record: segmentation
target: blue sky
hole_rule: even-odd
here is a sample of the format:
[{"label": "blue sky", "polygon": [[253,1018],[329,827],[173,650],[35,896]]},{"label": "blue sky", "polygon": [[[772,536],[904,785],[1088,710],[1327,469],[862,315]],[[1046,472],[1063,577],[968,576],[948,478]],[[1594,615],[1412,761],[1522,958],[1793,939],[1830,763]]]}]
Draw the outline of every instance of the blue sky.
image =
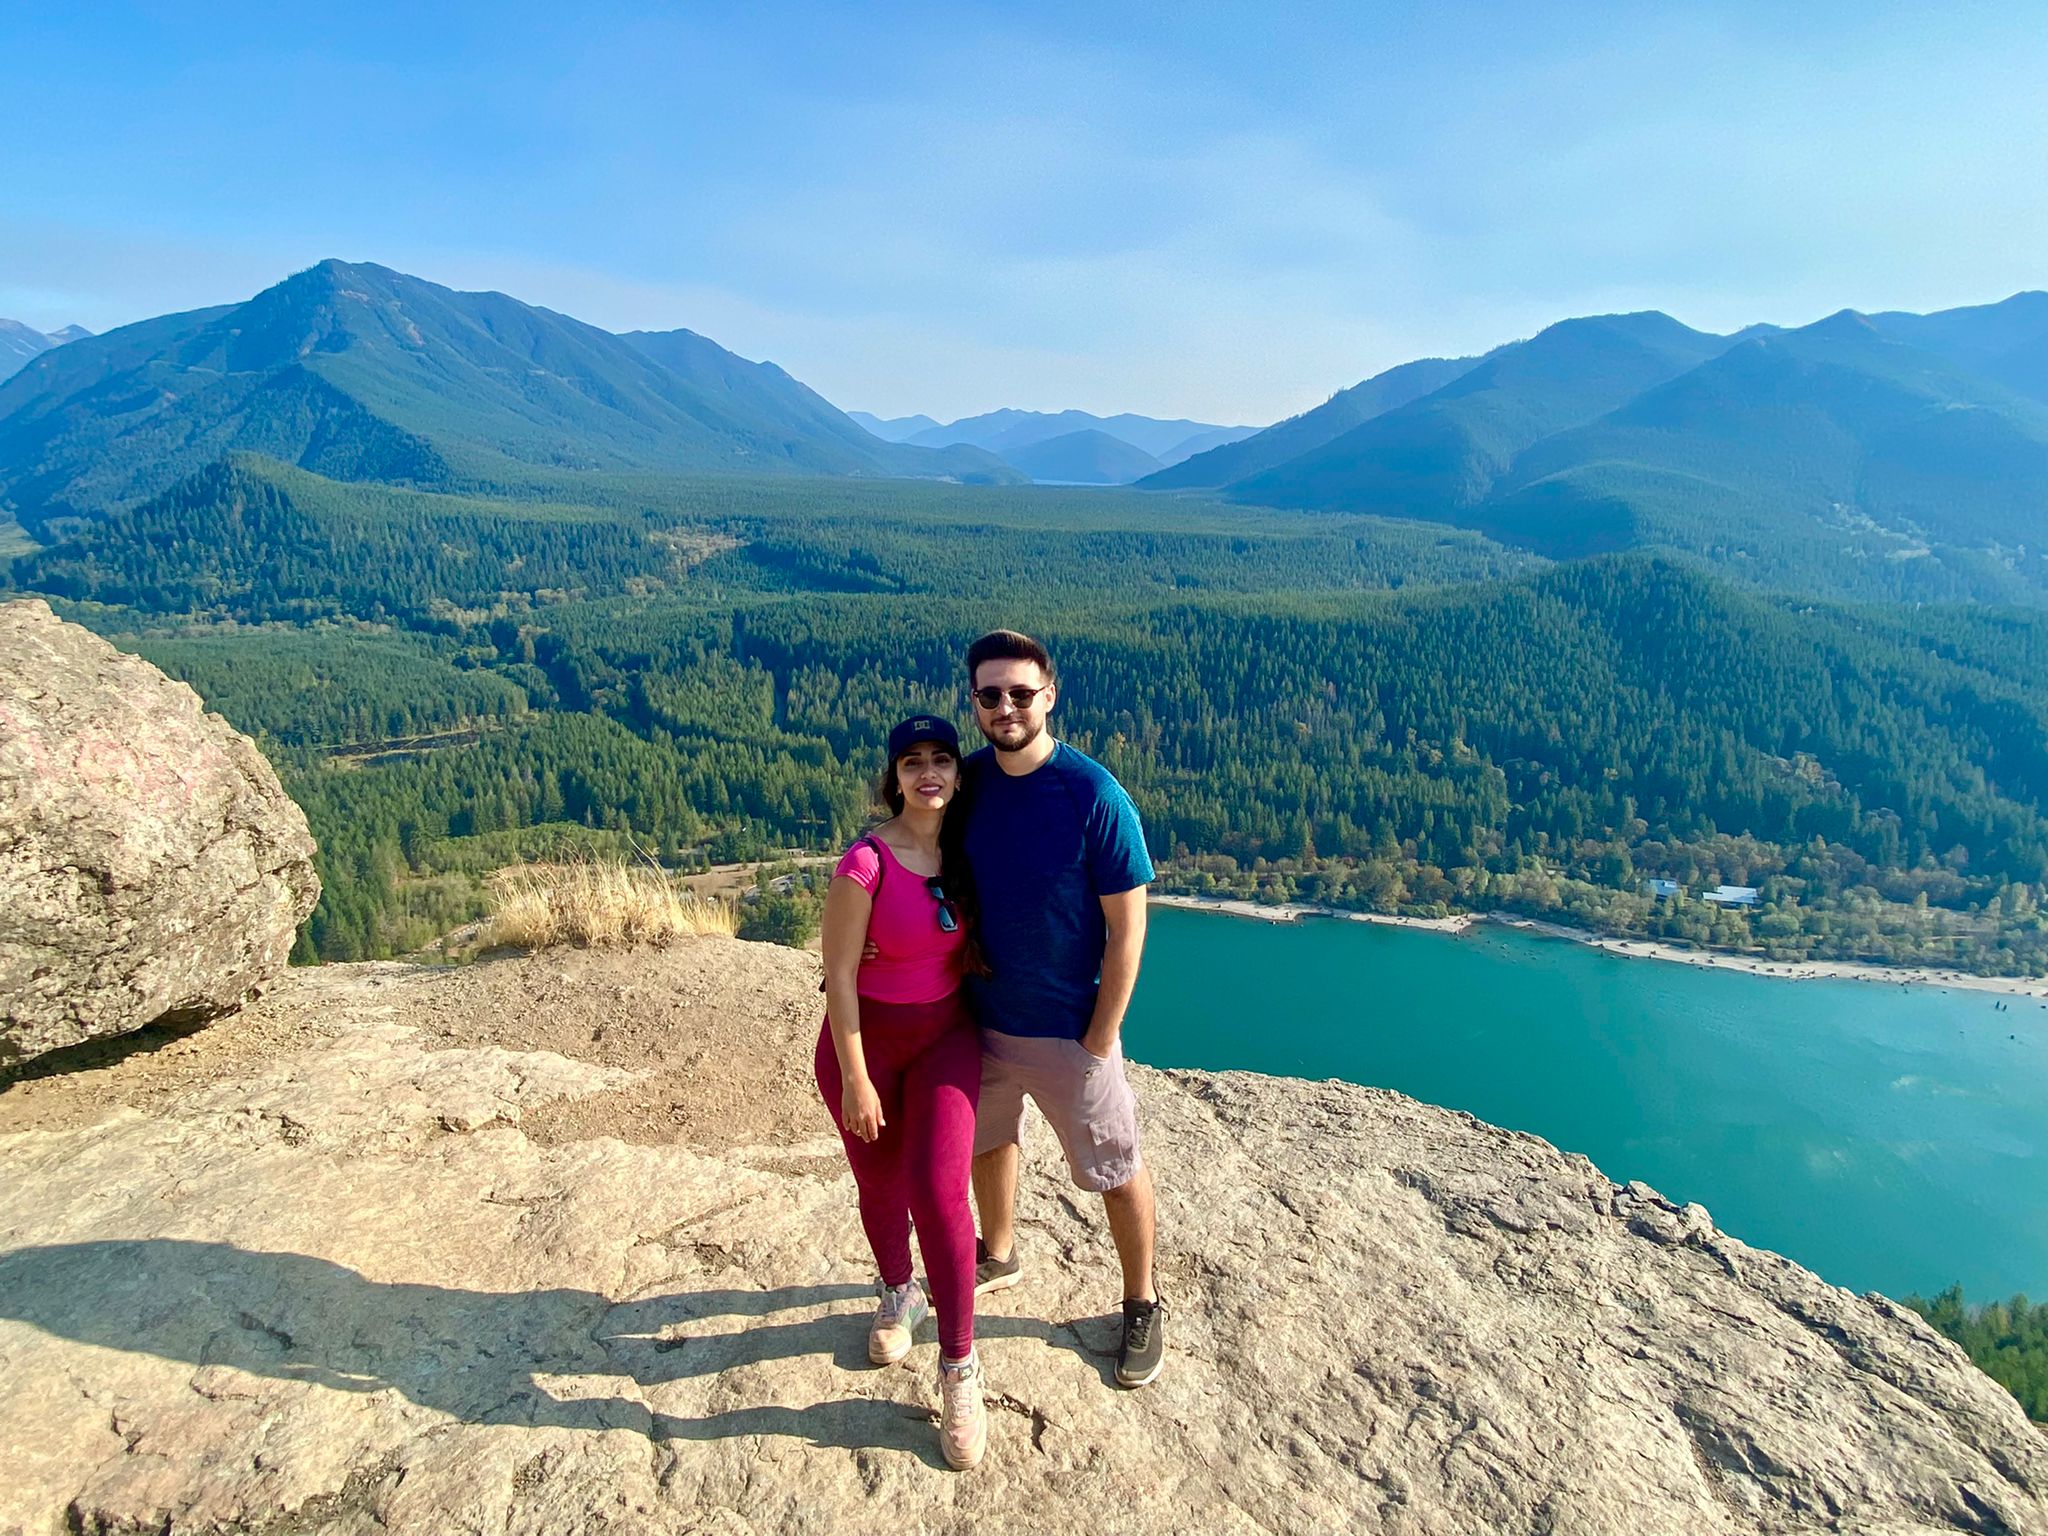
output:
[{"label": "blue sky", "polygon": [[326,255],[377,261],[458,287],[493,287],[614,329],[691,327],[750,357],[770,357],[844,407],[949,418],[1006,404],[1266,423],[1408,357],[1473,352],[1571,314],[1656,307],[1702,328],[1808,321],[1843,306],[1926,310],[2048,286],[2048,19],[2028,5],[1202,5],[805,6],[98,4],[0,7],[10,86],[0,125],[0,314],[48,328],[76,320],[98,330],[163,311],[237,300]]}]

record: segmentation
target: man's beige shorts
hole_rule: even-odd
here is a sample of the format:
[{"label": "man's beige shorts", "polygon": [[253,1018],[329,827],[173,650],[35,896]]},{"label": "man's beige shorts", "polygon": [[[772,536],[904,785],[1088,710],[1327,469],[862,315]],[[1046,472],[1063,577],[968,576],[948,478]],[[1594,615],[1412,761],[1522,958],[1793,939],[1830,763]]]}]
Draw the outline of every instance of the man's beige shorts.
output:
[{"label": "man's beige shorts", "polygon": [[1133,1177],[1139,1166],[1139,1138],[1135,1097],[1127,1082],[1120,1042],[1107,1059],[1096,1057],[1074,1039],[1020,1036],[982,1030],[983,1067],[974,1149],[976,1155],[1022,1141],[1024,1098],[1029,1097],[1052,1126],[1067,1158],[1075,1185],[1097,1193],[1119,1188]]}]

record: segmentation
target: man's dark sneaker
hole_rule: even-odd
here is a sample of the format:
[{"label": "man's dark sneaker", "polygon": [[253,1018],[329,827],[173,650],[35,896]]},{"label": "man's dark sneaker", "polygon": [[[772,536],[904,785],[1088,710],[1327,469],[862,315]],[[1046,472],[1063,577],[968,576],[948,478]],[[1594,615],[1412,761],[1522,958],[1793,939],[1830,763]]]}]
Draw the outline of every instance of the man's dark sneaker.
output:
[{"label": "man's dark sneaker", "polygon": [[985,1242],[977,1237],[977,1264],[975,1292],[977,1296],[1016,1285],[1021,1278],[1021,1267],[1014,1242],[1009,1256],[999,1260],[992,1256]]},{"label": "man's dark sneaker", "polygon": [[1116,1373],[1117,1382],[1125,1388],[1137,1388],[1150,1383],[1158,1376],[1163,1364],[1163,1339],[1165,1310],[1159,1302],[1127,1298],[1123,1303],[1123,1332]]}]

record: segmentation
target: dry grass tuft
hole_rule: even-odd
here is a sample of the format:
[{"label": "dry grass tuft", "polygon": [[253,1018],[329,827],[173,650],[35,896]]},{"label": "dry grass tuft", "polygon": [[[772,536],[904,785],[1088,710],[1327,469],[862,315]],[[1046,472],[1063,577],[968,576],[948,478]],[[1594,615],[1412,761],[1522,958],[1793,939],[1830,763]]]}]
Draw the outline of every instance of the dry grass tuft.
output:
[{"label": "dry grass tuft", "polygon": [[725,901],[708,900],[676,885],[658,868],[610,860],[592,859],[506,868],[490,876],[490,914],[479,937],[481,947],[536,949],[563,943],[585,946],[662,945],[681,937],[735,934],[738,920],[735,908]]}]

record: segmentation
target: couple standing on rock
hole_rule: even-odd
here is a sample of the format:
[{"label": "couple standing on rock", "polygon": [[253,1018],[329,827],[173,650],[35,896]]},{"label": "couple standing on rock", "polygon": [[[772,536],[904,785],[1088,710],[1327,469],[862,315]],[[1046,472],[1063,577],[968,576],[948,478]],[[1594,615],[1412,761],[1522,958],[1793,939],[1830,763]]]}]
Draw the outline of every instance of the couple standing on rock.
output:
[{"label": "couple standing on rock", "polygon": [[[998,630],[973,642],[966,661],[977,724],[990,745],[962,761],[956,729],[938,716],[912,716],[891,731],[880,794],[893,814],[849,847],[829,887],[822,928],[828,1012],[814,1059],[819,1090],[841,1133],[882,1284],[868,1351],[878,1365],[902,1360],[928,1310],[938,1314],[942,1450],[953,1467],[975,1466],[987,1445],[981,1368],[973,1347],[974,1297],[1021,1280],[1013,1220],[1025,1096],[1032,1098],[1058,1135],[1076,1186],[1101,1193],[1123,1273],[1123,1334],[1115,1377],[1128,1388],[1153,1381],[1163,1362],[1163,1315],[1153,1283],[1154,1205],[1150,1176],[1139,1155],[1135,1101],[1124,1074],[1119,1033],[1138,973],[1145,932],[1145,886],[1154,877],[1134,805],[1110,772],[1046,731],[1059,686],[1046,648],[1024,634]],[[930,1299],[913,1274],[909,1239],[914,1223],[925,1261]],[[982,1224],[978,1239],[968,1199],[970,1181]]]}]

